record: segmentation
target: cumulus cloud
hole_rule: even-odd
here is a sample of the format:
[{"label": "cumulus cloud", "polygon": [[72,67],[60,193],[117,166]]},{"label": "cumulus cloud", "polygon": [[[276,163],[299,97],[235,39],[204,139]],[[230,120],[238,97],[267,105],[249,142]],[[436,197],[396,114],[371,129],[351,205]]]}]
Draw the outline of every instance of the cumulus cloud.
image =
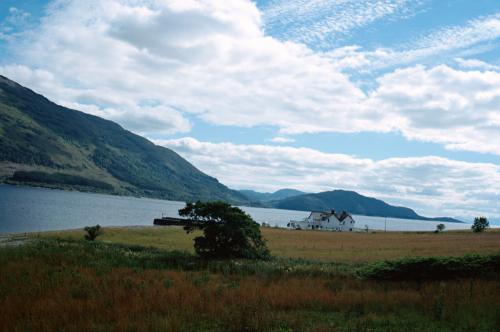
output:
[{"label": "cumulus cloud", "polygon": [[469,218],[482,214],[497,219],[500,215],[500,166],[486,163],[468,163],[434,156],[413,158],[390,158],[378,161],[341,154],[324,153],[313,149],[264,145],[239,145],[231,143],[213,143],[200,141],[187,137],[179,139],[156,141],[156,143],[173,149],[192,162],[200,169],[219,178],[222,182],[234,188],[272,191],[286,187],[312,192],[337,189],[346,189],[383,199],[391,203],[413,207],[420,213],[432,216],[440,216],[444,215]]},{"label": "cumulus cloud", "polygon": [[[228,2],[176,1],[162,2],[106,0],[102,1],[71,1],[57,2],[29,41],[18,46],[19,56],[32,70],[52,73],[59,89],[47,88],[41,80],[25,80],[30,75],[10,69],[21,66],[15,64],[1,70],[13,74],[12,78],[18,80],[63,103],[75,102],[128,112],[143,99],[153,99],[173,109],[194,113],[205,120],[219,124],[248,126],[271,124],[292,132],[314,131],[322,129],[315,120],[330,118],[331,109],[324,109],[324,105],[335,105],[335,113],[347,115],[351,112],[353,103],[363,97],[363,93],[344,75],[336,70],[331,62],[301,45],[276,40],[263,34],[259,12],[252,2],[241,0]],[[362,127],[366,125],[366,120],[353,118],[350,126]],[[189,29],[185,29],[185,21],[189,22]]]},{"label": "cumulus cloud", "polygon": [[500,154],[500,145],[495,138],[500,131],[500,73],[492,71],[463,71],[455,70],[447,66],[439,66],[428,69],[422,66],[416,66],[411,68],[401,69],[378,78],[378,87],[370,96],[370,101],[374,107],[385,109],[386,115],[393,117],[398,123],[394,126],[403,133],[407,138],[440,143],[451,149],[485,152]]},{"label": "cumulus cloud", "polygon": [[[378,78],[372,90],[365,92],[340,70],[342,66],[365,60],[351,58],[360,51],[355,47],[338,49],[328,53],[316,52],[304,45],[290,41],[280,41],[265,34],[261,14],[253,2],[246,0],[220,1],[187,0],[183,1],[119,0],[86,1],[66,0],[53,2],[38,29],[29,32],[15,46],[17,63],[0,67],[1,73],[26,85],[64,105],[70,106],[120,122],[129,129],[152,136],[190,130],[189,117],[193,116],[214,124],[250,127],[263,125],[278,127],[280,136],[312,132],[400,132],[407,138],[440,143],[448,148],[500,154],[500,144],[497,139],[500,117],[499,110],[500,72],[459,70],[444,66],[430,67],[414,66],[389,72]],[[464,45],[493,38],[498,34],[497,15],[470,22],[458,35],[463,37],[451,39],[450,45]],[[418,44],[424,49],[434,49],[447,40],[451,30],[444,29],[429,41]]]}]

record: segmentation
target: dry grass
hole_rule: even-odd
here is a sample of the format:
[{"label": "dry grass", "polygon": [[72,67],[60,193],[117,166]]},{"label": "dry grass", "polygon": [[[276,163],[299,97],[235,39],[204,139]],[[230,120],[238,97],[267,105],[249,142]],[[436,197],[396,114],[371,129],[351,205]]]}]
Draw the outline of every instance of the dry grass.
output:
[{"label": "dry grass", "polygon": [[[296,261],[284,261],[288,269],[273,274],[274,261],[255,267],[255,273],[246,273],[244,269],[198,269],[188,264],[182,269],[167,264],[168,252],[127,247],[111,243],[121,243],[192,251],[192,234],[186,235],[182,228],[158,227],[138,228],[107,228],[99,240],[108,244],[48,239],[28,243],[24,246],[0,248],[0,331],[284,331],[500,331],[500,279],[492,277],[429,282],[363,280],[350,273],[294,273]],[[273,253],[280,256],[356,262],[411,256],[499,252],[499,232],[480,234],[453,232],[443,234],[393,233],[358,234],[284,230],[264,228],[263,232]],[[42,237],[83,239],[83,231],[73,231],[42,233]],[[256,262],[230,261],[221,266],[248,267]],[[325,263],[312,263],[312,268],[324,271]]]},{"label": "dry grass", "polygon": [[431,232],[421,233],[402,232],[352,233],[345,233],[314,231],[298,231],[268,228],[263,230],[273,255],[296,258],[307,258],[328,261],[340,261],[349,262],[372,261],[420,256],[457,256],[469,253],[500,253],[500,232],[493,231],[477,234],[468,231],[448,232],[437,234]]},{"label": "dry grass", "polygon": [[[469,253],[500,253],[500,231],[490,231],[478,234],[466,231],[447,232],[439,234],[429,232],[425,233],[395,232],[381,233],[345,233],[314,231],[299,231],[270,228],[262,228],[263,234],[273,255],[281,257],[313,259],[326,261],[358,262],[421,256],[457,256]],[[132,245],[150,246],[167,250],[182,250],[193,252],[193,238],[201,233],[187,234],[179,227],[134,227],[132,228],[106,228],[104,233],[98,240],[109,243],[120,243]],[[83,231],[79,230],[43,233],[43,236],[57,236],[66,238],[79,239],[83,238]]]},{"label": "dry grass", "polygon": [[136,270],[128,268],[113,268],[109,274],[94,269],[72,265],[59,265],[59,258],[51,258],[50,263],[26,256],[22,261],[12,261],[0,267],[0,330],[5,331],[376,331],[476,331],[500,328],[500,320],[495,322],[495,308],[500,308],[499,281],[465,281],[433,282],[421,284],[395,283],[382,284],[354,279],[314,277],[290,277],[270,279],[253,276],[241,277],[207,273],[157,270]]}]

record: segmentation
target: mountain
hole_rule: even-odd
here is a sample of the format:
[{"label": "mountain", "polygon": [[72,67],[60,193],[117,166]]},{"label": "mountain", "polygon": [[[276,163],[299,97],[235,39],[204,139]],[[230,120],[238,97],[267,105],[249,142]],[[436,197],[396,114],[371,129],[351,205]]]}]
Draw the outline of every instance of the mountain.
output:
[{"label": "mountain", "polygon": [[5,182],[104,192],[118,194],[144,196],[175,200],[222,200],[237,203],[246,202],[247,198],[239,192],[229,189],[214,178],[204,174],[172,150],[158,146],[144,138],[130,132],[113,122],[91,115],[57,105],[44,97],[0,75],[0,181]]},{"label": "mountain", "polygon": [[307,194],[306,193],[298,190],[292,189],[281,189],[272,193],[265,192],[265,193],[250,190],[239,190],[239,192],[246,196],[250,201],[255,202],[267,202],[272,201],[279,200],[299,195]]},{"label": "mountain", "polygon": [[441,221],[450,222],[462,222],[456,219],[445,217],[429,218],[418,215],[416,212],[409,208],[390,205],[381,200],[361,195],[353,191],[337,190],[311,194],[307,194],[290,197],[277,201],[271,203],[273,207],[283,209],[309,211],[327,211],[333,209],[339,211],[345,210],[353,214],[384,217]]}]

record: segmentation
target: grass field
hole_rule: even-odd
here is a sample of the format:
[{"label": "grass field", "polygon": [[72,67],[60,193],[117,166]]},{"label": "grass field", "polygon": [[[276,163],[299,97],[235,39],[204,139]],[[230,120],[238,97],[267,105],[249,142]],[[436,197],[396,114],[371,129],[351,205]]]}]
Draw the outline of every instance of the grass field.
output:
[{"label": "grass field", "polygon": [[[308,231],[291,231],[269,228],[262,230],[275,257],[269,261],[203,261],[192,254],[192,234],[186,235],[181,228],[146,227],[142,228],[104,228],[104,234],[94,243],[82,240],[83,231],[71,231],[42,233],[22,245],[0,247],[0,331],[347,331],[500,331],[500,281],[497,273],[457,278],[415,279],[412,274],[396,281],[362,277],[357,271],[378,266],[380,260],[422,256],[456,256],[473,253],[483,254],[500,253],[500,233],[491,231],[480,235],[469,232],[429,233],[328,233]],[[487,262],[488,256],[477,256],[467,268],[473,270],[476,263]],[[500,271],[500,258],[496,256],[496,270]]]},{"label": "grass field", "polygon": [[[347,233],[312,231],[300,231],[272,228],[262,228],[262,232],[273,255],[281,257],[312,259],[326,261],[357,262],[366,262],[406,257],[425,256],[457,256],[472,253],[484,254],[500,252],[500,231],[489,231],[484,233],[476,234],[469,231],[456,231],[437,234],[430,232],[421,233],[409,232]],[[200,233],[187,234],[179,227],[135,227],[131,228],[106,228],[99,240],[108,243],[119,243],[133,245],[150,246],[167,250],[184,250],[193,253],[193,238]],[[44,233],[43,236],[82,239],[84,233],[81,229],[69,231]]]}]

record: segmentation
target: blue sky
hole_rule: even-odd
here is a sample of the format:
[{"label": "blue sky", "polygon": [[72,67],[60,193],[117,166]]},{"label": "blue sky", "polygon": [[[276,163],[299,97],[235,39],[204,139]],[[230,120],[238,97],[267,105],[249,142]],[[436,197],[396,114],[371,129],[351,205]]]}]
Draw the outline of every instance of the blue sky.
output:
[{"label": "blue sky", "polygon": [[209,1],[98,0],[26,1],[1,0],[0,5],[0,72],[63,105],[107,118],[178,152],[206,172],[232,187],[269,191],[285,187],[316,191],[340,188],[353,190],[417,209],[419,213],[469,218],[480,213],[500,219],[500,144],[497,140],[500,129],[500,10],[499,1],[361,0],[290,0],[213,2]]}]

